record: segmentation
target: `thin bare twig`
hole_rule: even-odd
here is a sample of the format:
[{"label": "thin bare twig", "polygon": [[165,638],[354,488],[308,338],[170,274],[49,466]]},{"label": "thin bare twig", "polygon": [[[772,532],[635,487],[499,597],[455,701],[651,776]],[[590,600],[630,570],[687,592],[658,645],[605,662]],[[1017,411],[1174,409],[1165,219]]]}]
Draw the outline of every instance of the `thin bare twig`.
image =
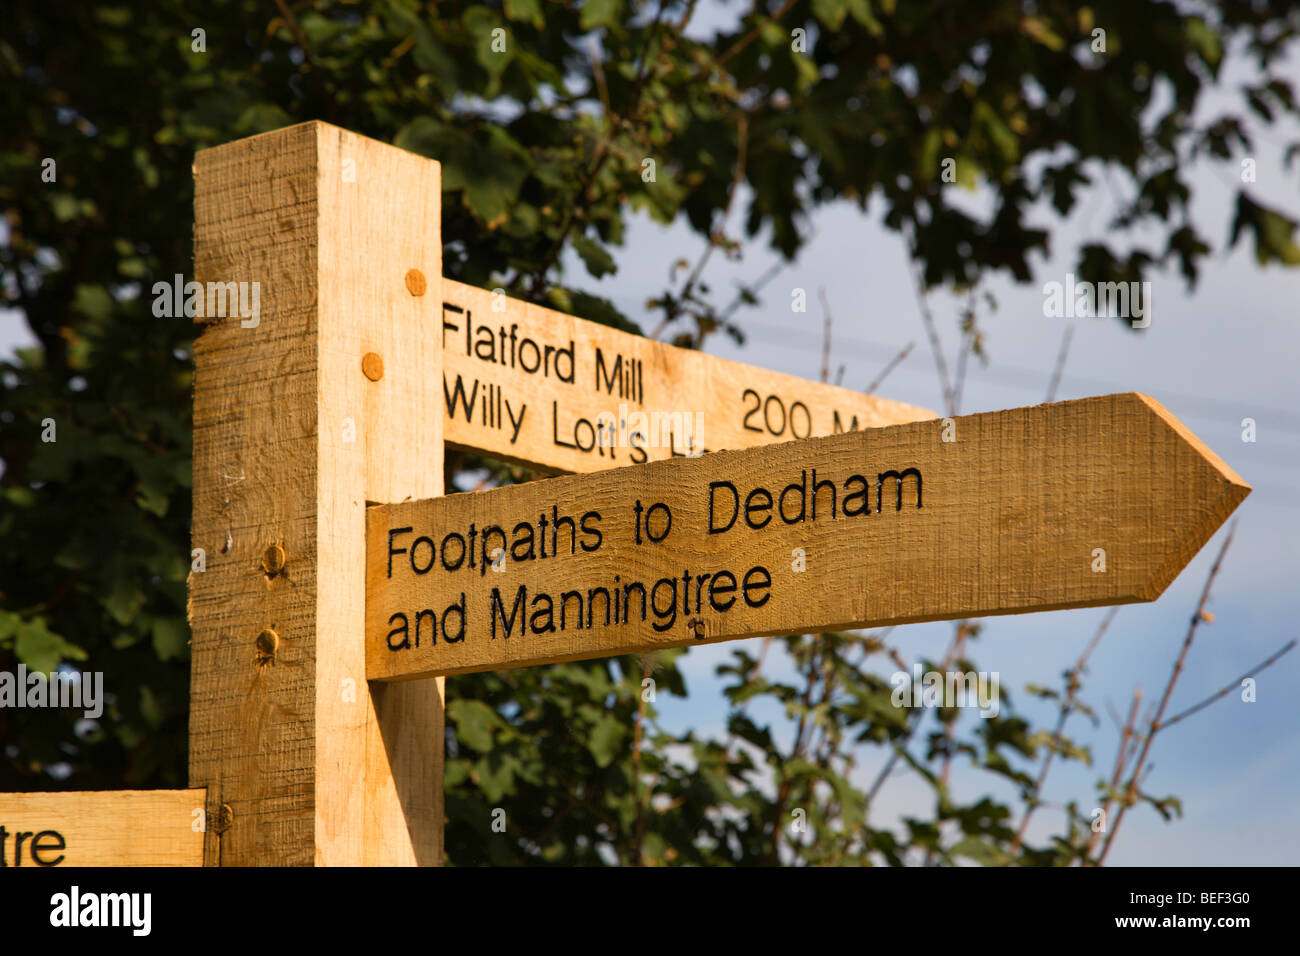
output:
[{"label": "thin bare twig", "polygon": [[606,116],[612,115],[612,111],[609,98],[608,90],[596,40],[594,36],[589,39],[587,51],[598,92]]},{"label": "thin bare twig", "polygon": [[738,293],[729,305],[719,316],[723,323],[728,322],[745,302],[745,291],[754,296],[777,275],[790,265],[784,260],[777,260],[752,284],[747,287],[742,286],[742,291]]},{"label": "thin bare twig", "polygon": [[919,310],[930,341],[932,352],[943,391],[945,406],[949,415],[955,415],[955,395],[953,386],[943,354],[942,346],[938,336],[936,323],[929,307],[924,278],[919,265],[912,262]]},{"label": "thin bare twig", "polygon": [[[900,757],[902,748],[908,743],[918,727],[925,710],[918,708],[913,708],[920,716],[912,722],[900,741],[895,743],[893,751],[867,791],[867,814],[869,817],[871,804]],[[957,635],[955,635],[953,641],[949,646],[938,670],[946,671],[955,654],[957,646]],[[905,662],[898,657],[896,652],[890,652],[895,663],[901,671],[906,671]]]},{"label": "thin bare twig", "polygon": [[1122,732],[1123,726],[1123,721],[1119,714],[1115,709],[1113,704],[1109,699],[1105,702],[1108,713],[1109,718],[1110,717],[1115,730],[1118,733]]},{"label": "thin bare twig", "polygon": [[[946,790],[950,780],[952,757],[952,742],[957,716],[944,725],[944,750],[939,780],[942,787]],[[967,638],[973,633],[973,629],[966,620],[956,622],[952,657],[959,660],[964,656]],[[932,846],[927,852],[923,865],[928,867],[933,865],[938,850]]]},{"label": "thin bare twig", "polygon": [[[758,678],[764,665],[773,637],[767,636],[762,638],[762,642],[759,653],[748,673],[745,677],[743,686],[747,687],[753,684]],[[735,733],[729,728],[726,740],[724,744],[724,752],[729,759],[737,742]],[[743,714],[747,708],[750,699],[746,699],[736,706],[736,714]]]},{"label": "thin bare twig", "polygon": [[312,76],[313,83],[320,97],[328,119],[333,119],[335,114],[334,103],[327,93],[321,72],[314,58],[303,31],[298,21],[284,0],[275,0],[275,4],[294,37],[296,45],[300,48]]},{"label": "thin bare twig", "polygon": [[971,353],[975,339],[974,330],[964,335],[958,358],[955,381],[953,390],[952,411],[954,415],[959,413],[964,393],[968,360]]},{"label": "thin bare twig", "polygon": [[[747,34],[737,41],[722,54],[718,58],[714,63],[715,66],[720,67],[757,37],[765,23],[760,23]],[[788,0],[775,12],[769,15],[767,19],[774,21],[778,20],[795,5],[796,0]],[[754,13],[760,12],[757,3]]]},{"label": "thin bare twig", "polygon": [[868,385],[864,391],[868,394],[874,394],[887,377],[907,356],[915,346],[915,341],[913,340],[906,345],[885,367],[876,378]]},{"label": "thin bare twig", "polygon": [[627,95],[627,107],[620,115],[607,108],[605,115],[606,121],[588,168],[581,174],[574,204],[566,210],[559,232],[539,267],[528,274],[520,268],[507,283],[507,290],[514,291],[527,276],[531,275],[529,294],[534,297],[539,295],[547,273],[558,260],[564,246],[582,211],[594,200],[593,189],[600,171],[615,151],[611,148],[617,132],[625,126],[635,126],[641,117],[644,82],[649,71],[650,51],[659,32],[668,0],[660,0],[653,20],[646,32],[646,43],[642,53],[641,67]]},{"label": "thin bare twig", "polygon": [[1259,664],[1219,691],[1190,708],[1183,711],[1171,718],[1153,726],[1152,731],[1166,729],[1186,718],[1196,713],[1240,687],[1243,681],[1264,670],[1271,666],[1297,646],[1297,639],[1292,639],[1275,653]]},{"label": "thin bare twig", "polygon": [[[748,126],[748,115],[741,111],[737,123],[737,161],[725,204],[703,252],[674,302],[681,303],[688,301],[714,251],[725,237],[724,228],[736,196],[743,181],[746,161]],[[677,317],[678,308],[674,305],[651,337],[657,339]]]},{"label": "thin bare twig", "polygon": [[698,0],[689,0],[687,5],[680,20],[675,27],[675,31],[678,35],[682,34],[693,15]]},{"label": "thin bare twig", "polygon": [[1062,702],[1056,725],[1052,733],[1053,747],[1049,748],[1040,771],[1026,800],[1026,810],[1012,843],[1012,853],[1018,853],[1032,816],[1040,804],[1039,797],[1062,739],[1064,727],[1069,717],[1074,711],[1081,682],[1080,676],[1085,670],[1087,662],[1109,627],[1118,611],[1119,607],[1112,607],[1104,617],[1097,630],[1072,669],[1067,674],[1067,693]]},{"label": "thin bare twig", "polygon": [[[647,699],[645,694],[641,692],[638,696],[637,714],[635,720],[632,759],[632,772],[636,818],[634,834],[634,865],[642,865],[642,850],[646,825],[646,812],[648,808],[649,790],[644,787],[640,769],[644,722],[646,717]],[[653,661],[650,655],[643,655],[641,659],[643,683],[653,671]]]},{"label": "thin bare twig", "polygon": [[[1137,723],[1142,697],[1142,690],[1136,687],[1128,717],[1123,726],[1109,789],[1112,794],[1117,791],[1126,766],[1130,742],[1135,735]],[[1103,831],[1094,828],[1090,834],[1082,865],[1088,865],[1088,861]],[[1110,813],[1112,798],[1107,796],[1100,809],[1103,829]]]},{"label": "thin bare twig", "polygon": [[831,336],[833,317],[824,286],[819,289],[819,296],[824,312],[823,347],[820,380],[824,383],[829,382],[829,373],[831,350]]},{"label": "thin bare twig", "polygon": [[746,162],[748,125],[748,117],[746,113],[740,112],[737,119],[737,158],[732,181],[729,187],[726,203],[718,219],[718,224],[711,234],[709,243],[683,289],[681,297],[684,301],[692,291],[713,251],[724,237],[724,229],[736,196],[743,181]]},{"label": "thin bare twig", "polygon": [[1074,325],[1067,325],[1064,332],[1054,371],[1048,386],[1045,402],[1049,403],[1053,402],[1062,377],[1072,338]]},{"label": "thin bare twig", "polygon": [[[779,850],[784,829],[783,824],[786,803],[793,788],[792,779],[783,772],[787,764],[804,756],[810,739],[809,715],[812,709],[812,696],[817,686],[815,661],[821,649],[822,635],[813,634],[809,658],[807,681],[802,699],[802,707],[796,728],[795,739],[790,752],[790,761],[781,761],[781,777],[773,804],[773,821],[772,842],[770,862],[777,865],[780,861]],[[792,840],[787,840],[792,846],[792,852],[798,854]]]},{"label": "thin bare twig", "polygon": [[1192,618],[1181,649],[1155,714],[1134,765],[1134,769],[1125,793],[1125,800],[1119,808],[1096,862],[1098,866],[1103,864],[1128,808],[1134,804],[1138,789],[1138,779],[1154,741],[1161,727],[1161,719],[1181,673],[1200,623],[1206,619],[1206,607],[1210,597],[1212,586],[1235,534],[1236,524],[1234,520],[1206,580],[1196,611]]}]

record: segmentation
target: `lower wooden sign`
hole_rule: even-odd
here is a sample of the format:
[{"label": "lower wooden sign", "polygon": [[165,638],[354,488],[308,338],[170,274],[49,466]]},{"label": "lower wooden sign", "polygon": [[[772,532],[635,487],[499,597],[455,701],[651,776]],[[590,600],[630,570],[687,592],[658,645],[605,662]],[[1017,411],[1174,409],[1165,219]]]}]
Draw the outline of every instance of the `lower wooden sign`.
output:
[{"label": "lower wooden sign", "polygon": [[0,793],[0,867],[103,866],[201,866],[203,862],[203,837],[206,789],[179,790]]},{"label": "lower wooden sign", "polygon": [[737,638],[1149,601],[1162,592],[1251,489],[1154,399],[1129,393],[992,413],[913,423],[755,449],[732,451],[421,501],[371,506],[367,513],[366,667],[369,680],[404,679],[614,655]]}]

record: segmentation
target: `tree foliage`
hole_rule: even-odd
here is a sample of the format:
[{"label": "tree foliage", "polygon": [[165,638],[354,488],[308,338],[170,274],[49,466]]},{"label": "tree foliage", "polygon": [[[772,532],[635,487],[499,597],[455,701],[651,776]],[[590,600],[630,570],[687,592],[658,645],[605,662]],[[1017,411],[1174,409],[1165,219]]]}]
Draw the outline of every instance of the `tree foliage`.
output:
[{"label": "tree foliage", "polygon": [[[710,253],[738,257],[749,239],[796,258],[813,208],[835,201],[878,202],[929,284],[963,288],[998,270],[1025,282],[1053,236],[1035,218],[1036,203],[1067,215],[1103,173],[1122,182],[1116,220],[1076,244],[1081,279],[1138,279],[1155,267],[1177,268],[1189,284],[1215,243],[1190,221],[1188,172],[1198,160],[1252,157],[1258,129],[1297,112],[1292,86],[1276,69],[1300,22],[1293,4],[1060,3],[785,0],[733,11],[724,30],[705,31],[691,2],[508,0],[502,3],[301,0],[58,4],[8,0],[0,26],[0,291],[35,343],[0,365],[0,667],[100,669],[113,696],[103,719],[88,726],[60,710],[0,710],[0,789],[184,785],[188,688],[191,324],[151,314],[151,284],[191,269],[191,164],[195,150],[315,117],[438,159],[442,164],[446,274],[632,330],[648,322],[688,347],[721,329],[740,335],[736,306],[758,302],[756,286],[718,303],[701,274]],[[932,736],[918,735],[868,665],[890,650],[878,634],[778,639],[800,679],[773,681],[741,650],[732,657],[727,740],[662,731],[642,683],[685,695],[678,654],[481,675],[449,681],[448,844],[452,861],[717,863],[902,861],[1063,862],[1078,858],[1088,821],[1071,808],[1056,843],[1030,851],[1013,839],[1006,805],[953,803],[941,765],[958,756],[1027,788],[1026,767],[1048,747],[1082,760],[1089,754],[1006,713],[963,740],[949,711]],[[626,315],[561,265],[571,249],[592,279],[617,274],[629,214],[689,224],[705,250],[695,269],[665,262],[665,289],[638,315]],[[899,831],[868,826],[869,795],[853,777],[872,747],[896,755],[935,785],[938,812]],[[1300,262],[1289,213],[1243,182],[1225,244],[1250,238],[1260,262]],[[789,726],[762,726],[747,714],[754,699],[778,702]],[[1226,88],[1219,77],[1232,56],[1252,66],[1254,79]],[[1206,115],[1209,89],[1232,92],[1238,111]],[[985,217],[954,197],[978,183],[990,199]],[[508,839],[491,831],[491,808],[508,807]],[[740,236],[722,230],[725,212],[743,205]],[[789,836],[793,809],[806,810],[807,838]],[[483,461],[452,456],[449,479]]]}]

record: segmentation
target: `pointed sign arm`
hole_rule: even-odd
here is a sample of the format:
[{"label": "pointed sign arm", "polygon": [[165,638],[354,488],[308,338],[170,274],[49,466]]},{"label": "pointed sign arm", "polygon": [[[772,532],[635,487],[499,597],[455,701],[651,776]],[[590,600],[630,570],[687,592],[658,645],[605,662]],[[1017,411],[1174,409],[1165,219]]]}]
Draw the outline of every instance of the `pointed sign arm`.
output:
[{"label": "pointed sign arm", "polygon": [[919,422],[761,448],[727,452],[367,509],[366,675],[373,680],[403,679],[634,653],[728,639],[1150,601],[1158,597],[1250,491],[1245,482],[1154,399],[1127,393],[936,421]]}]

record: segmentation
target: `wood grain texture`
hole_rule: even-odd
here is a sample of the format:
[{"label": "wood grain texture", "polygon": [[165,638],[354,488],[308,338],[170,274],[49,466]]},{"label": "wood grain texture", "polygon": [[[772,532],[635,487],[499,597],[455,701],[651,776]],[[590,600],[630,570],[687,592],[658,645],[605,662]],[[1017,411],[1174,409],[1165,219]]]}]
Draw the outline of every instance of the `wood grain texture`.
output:
[{"label": "wood grain texture", "polygon": [[443,279],[444,408],[448,443],[550,472],[586,472],[709,451],[743,448],[937,417],[930,410],[750,366],[623,332],[502,294]]},{"label": "wood grain texture", "polygon": [[[366,673],[373,679],[399,679],[540,664],[740,638],[1155,600],[1250,490],[1246,484],[1153,399],[1132,393],[956,418],[948,440],[938,420],[580,476],[554,478],[485,492],[370,508],[367,517]],[[457,563],[456,532],[467,542],[476,534],[476,567]],[[501,550],[500,572],[483,567],[484,530],[491,527],[485,553]],[[526,540],[539,537],[543,514],[548,522],[545,559]],[[593,588],[624,596],[627,605],[610,614],[612,602]],[[643,541],[635,543],[635,507],[642,503]],[[655,502],[671,510],[671,530],[662,511],[649,513]],[[649,596],[644,607],[631,582],[640,582]]]},{"label": "wood grain texture", "polygon": [[203,861],[203,838],[205,794],[202,789],[143,791],[86,791],[0,794],[0,825],[6,832],[0,844],[0,867],[77,866],[109,867],[124,866],[200,866]]},{"label": "wood grain texture", "polygon": [[[439,351],[440,181],[438,164],[322,123],[308,123],[200,152],[195,163],[195,274],[198,281],[260,282],[261,317],[253,328],[228,318],[206,317],[196,345],[193,546],[206,549],[207,570],[190,576],[193,647],[190,741],[190,783],[208,787],[210,816],[228,804],[234,819],[221,835],[209,828],[204,860],[210,864],[401,864],[438,862],[441,845],[442,702],[440,682],[370,691],[363,676],[364,505],[441,494],[442,466]],[[265,574],[260,557],[277,542],[288,556],[281,574]],[[266,627],[279,635],[274,658],[257,655],[254,642]],[[413,296],[404,279],[412,268],[429,278],[426,295]],[[382,358],[383,375],[373,382],[361,370],[367,352]]]}]

